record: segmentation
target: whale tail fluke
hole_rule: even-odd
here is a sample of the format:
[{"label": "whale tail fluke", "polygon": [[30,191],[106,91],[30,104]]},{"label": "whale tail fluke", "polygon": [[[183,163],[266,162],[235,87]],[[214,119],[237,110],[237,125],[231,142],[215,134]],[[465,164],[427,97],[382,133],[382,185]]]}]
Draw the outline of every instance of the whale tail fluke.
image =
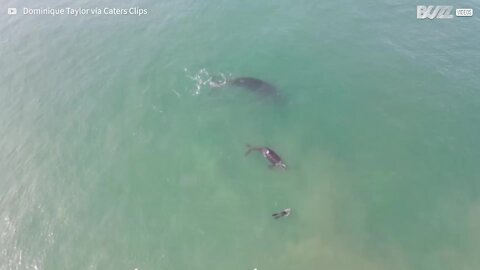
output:
[{"label": "whale tail fluke", "polygon": [[261,151],[261,148],[259,147],[252,146],[248,144],[246,144],[247,149],[248,148],[245,154],[246,155],[250,154],[251,151]]}]

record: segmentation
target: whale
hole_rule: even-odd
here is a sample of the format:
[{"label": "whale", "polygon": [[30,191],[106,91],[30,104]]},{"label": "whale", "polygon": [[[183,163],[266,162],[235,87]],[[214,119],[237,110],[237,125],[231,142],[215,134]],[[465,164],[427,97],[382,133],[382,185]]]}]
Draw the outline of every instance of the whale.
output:
[{"label": "whale", "polygon": [[261,153],[271,164],[268,166],[271,168],[276,168],[287,169],[287,166],[280,156],[273,150],[267,147],[260,147],[252,146],[247,144],[246,146],[248,151],[244,154],[246,155],[250,154],[253,151],[257,151]]},{"label": "whale", "polygon": [[260,94],[267,95],[276,95],[277,91],[276,87],[269,83],[265,81],[251,77],[240,77],[238,78],[234,78],[236,79],[230,81],[230,84],[235,86],[244,88]]},{"label": "whale", "polygon": [[277,213],[273,213],[272,216],[273,217],[276,219],[283,217],[287,217],[289,216],[291,212],[291,208],[287,208]]},{"label": "whale", "polygon": [[228,86],[232,86],[240,88],[254,92],[261,96],[270,97],[278,97],[279,95],[278,91],[276,87],[270,83],[263,80],[252,77],[239,77],[234,79],[228,80],[224,80],[223,82],[217,81],[210,81],[210,86],[213,88],[218,88]]}]

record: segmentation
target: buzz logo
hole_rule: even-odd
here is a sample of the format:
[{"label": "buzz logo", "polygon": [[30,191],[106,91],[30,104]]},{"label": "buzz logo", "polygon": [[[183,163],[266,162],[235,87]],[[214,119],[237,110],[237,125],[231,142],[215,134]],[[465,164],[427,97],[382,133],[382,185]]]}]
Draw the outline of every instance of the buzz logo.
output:
[{"label": "buzz logo", "polygon": [[454,18],[452,13],[453,7],[451,6],[432,6],[434,5],[425,6],[421,5],[423,6],[417,6],[417,19],[450,19]]}]

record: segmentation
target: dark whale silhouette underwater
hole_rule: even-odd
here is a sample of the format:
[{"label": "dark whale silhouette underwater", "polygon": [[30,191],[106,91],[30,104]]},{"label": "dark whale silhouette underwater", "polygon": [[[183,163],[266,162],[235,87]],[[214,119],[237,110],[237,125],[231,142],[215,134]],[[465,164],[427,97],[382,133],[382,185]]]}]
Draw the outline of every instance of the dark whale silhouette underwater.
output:
[{"label": "dark whale silhouette underwater", "polygon": [[279,92],[275,86],[263,80],[251,77],[239,77],[234,79],[224,81],[223,83],[211,81],[209,85],[213,88],[218,88],[230,86],[233,86],[244,89],[249,90],[256,93],[261,96],[266,97],[272,97],[279,98]]},{"label": "dark whale silhouette underwater", "polygon": [[277,93],[276,87],[269,83],[262,80],[250,77],[240,77],[230,81],[230,84],[235,86],[240,87],[265,95],[276,95]]}]

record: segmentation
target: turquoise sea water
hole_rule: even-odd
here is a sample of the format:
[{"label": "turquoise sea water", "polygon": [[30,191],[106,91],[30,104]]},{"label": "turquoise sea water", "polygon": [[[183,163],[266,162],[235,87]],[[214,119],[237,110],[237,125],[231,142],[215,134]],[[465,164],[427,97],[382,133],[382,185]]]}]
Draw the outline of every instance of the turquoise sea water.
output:
[{"label": "turquoise sea water", "polygon": [[[329,3],[309,0],[231,1],[55,1],[3,1],[0,10],[0,269],[186,269],[278,269],[368,269],[471,270],[480,268],[480,40],[478,16],[448,20],[416,20],[416,4],[448,4],[480,10],[478,1],[423,2],[390,0],[385,2],[343,0]],[[6,15],[6,7],[41,7],[128,8],[134,6],[149,9],[146,16],[90,16]],[[208,85],[211,78],[251,76],[273,83],[283,95],[283,103],[269,102],[249,92],[226,87],[213,92]],[[257,153],[245,157],[246,143],[273,147],[290,167],[285,171],[267,169],[268,163]],[[293,208],[290,216],[275,221],[270,215],[287,207]]]}]

